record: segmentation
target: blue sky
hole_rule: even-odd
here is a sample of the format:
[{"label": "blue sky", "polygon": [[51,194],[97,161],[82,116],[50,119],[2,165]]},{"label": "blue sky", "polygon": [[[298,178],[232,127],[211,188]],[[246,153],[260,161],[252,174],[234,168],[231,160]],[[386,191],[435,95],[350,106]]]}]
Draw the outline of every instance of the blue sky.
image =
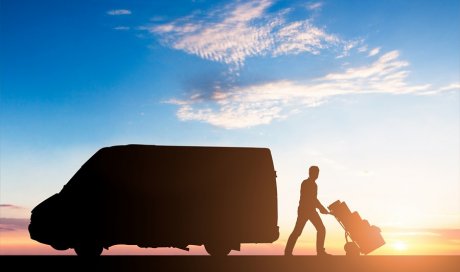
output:
[{"label": "blue sky", "polygon": [[[398,59],[410,63],[405,83],[415,85],[431,84],[433,89],[444,87],[458,82],[458,61],[459,35],[455,22],[458,18],[458,5],[457,1],[446,2],[420,1],[414,2],[388,1],[363,3],[359,1],[335,2],[321,2],[312,10],[313,2],[307,4],[302,1],[256,2],[250,7],[263,9],[251,21],[241,23],[247,28],[254,26],[254,32],[273,36],[292,23],[308,21],[309,30],[320,29],[323,35],[332,35],[339,42],[319,41],[324,49],[294,50],[278,53],[275,45],[256,53],[243,53],[242,65],[237,63],[235,51],[259,48],[269,38],[235,47],[221,48],[231,53],[218,51],[202,52],[227,57],[227,64],[192,53],[190,47],[213,46],[224,40],[218,40],[199,45],[187,44],[188,48],[174,49],[174,43],[187,42],[187,38],[207,38],[204,33],[182,35],[174,31],[163,33],[154,29],[174,24],[176,28],[209,24],[198,31],[213,29],[243,3],[235,3],[196,1],[181,1],[168,4],[143,2],[129,4],[115,1],[71,1],[64,4],[54,0],[48,4],[31,1],[3,1],[2,6],[2,34],[5,38],[2,44],[2,114],[7,118],[4,140],[17,140],[24,143],[22,135],[27,135],[27,142],[34,145],[46,142],[45,137],[54,145],[60,142],[67,144],[73,139],[77,142],[83,140],[79,131],[90,128],[94,134],[85,141],[94,142],[94,137],[101,139],[126,122],[139,122],[139,113],[163,116],[158,120],[152,120],[156,125],[159,121],[166,126],[177,121],[170,117],[177,107],[163,102],[173,99],[183,99],[197,92],[208,94],[218,88],[229,89],[284,80],[303,81],[342,71],[348,67],[368,65],[376,60],[366,56],[373,49],[380,48],[380,54],[399,51]],[[107,12],[117,10],[128,10],[130,14],[111,15]],[[297,45],[301,42],[287,44],[287,39],[275,42],[287,46]],[[262,27],[266,23],[279,24],[268,30]],[[354,46],[347,52],[341,48],[348,45]],[[348,56],[337,59],[342,53]],[[360,48],[368,50],[359,54]],[[296,31],[306,30],[300,26]],[[62,126],[70,122],[73,126]]]},{"label": "blue sky", "polygon": [[[320,164],[325,185],[321,195],[327,203],[339,198],[354,199],[354,206],[376,216],[384,225],[431,226],[436,222],[443,226],[460,227],[460,153],[460,116],[459,107],[460,71],[460,1],[454,1],[198,1],[0,1],[1,124],[1,184],[0,203],[21,206],[20,211],[3,209],[3,216],[27,216],[31,208],[61,188],[89,156],[103,146],[133,143],[175,145],[263,146],[271,148],[278,173],[281,226],[290,229],[295,217],[299,183],[305,177],[308,164]],[[404,206],[400,215],[388,214],[383,204],[390,194],[396,208]],[[406,223],[404,210],[414,216]]]}]

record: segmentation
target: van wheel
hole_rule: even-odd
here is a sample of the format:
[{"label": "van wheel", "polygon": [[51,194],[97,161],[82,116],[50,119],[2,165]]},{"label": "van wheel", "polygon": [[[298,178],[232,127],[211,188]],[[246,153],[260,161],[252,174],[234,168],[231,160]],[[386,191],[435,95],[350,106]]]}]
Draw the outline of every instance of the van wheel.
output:
[{"label": "van wheel", "polygon": [[77,255],[83,257],[93,257],[100,256],[103,250],[103,247],[93,243],[85,242],[87,243],[83,243],[76,246],[75,247],[74,249]]},{"label": "van wheel", "polygon": [[212,256],[221,257],[226,256],[230,253],[231,249],[230,246],[224,244],[210,243],[206,243],[205,246],[206,251]]}]

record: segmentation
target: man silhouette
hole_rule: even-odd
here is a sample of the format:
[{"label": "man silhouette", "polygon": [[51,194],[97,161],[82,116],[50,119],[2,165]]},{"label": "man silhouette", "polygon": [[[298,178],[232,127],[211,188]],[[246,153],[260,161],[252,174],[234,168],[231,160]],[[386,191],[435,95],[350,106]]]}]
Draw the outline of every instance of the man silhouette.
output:
[{"label": "man silhouette", "polygon": [[301,194],[298,209],[298,215],[295,227],[288,240],[286,245],[285,252],[285,256],[291,256],[293,249],[298,238],[301,234],[304,227],[307,221],[310,220],[316,229],[317,231],[316,248],[318,257],[319,256],[331,255],[325,252],[324,245],[326,231],[323,223],[316,209],[319,209],[322,214],[329,214],[328,210],[323,206],[317,198],[317,184],[314,182],[317,180],[319,173],[319,169],[316,165],[309,168],[309,175],[308,179],[304,180],[301,185]]}]

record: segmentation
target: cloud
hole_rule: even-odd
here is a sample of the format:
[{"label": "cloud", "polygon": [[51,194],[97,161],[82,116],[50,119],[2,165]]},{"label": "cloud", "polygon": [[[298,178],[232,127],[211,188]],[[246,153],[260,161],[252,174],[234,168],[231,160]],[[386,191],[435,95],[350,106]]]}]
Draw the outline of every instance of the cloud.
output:
[{"label": "cloud", "polygon": [[311,3],[307,4],[307,9],[310,10],[318,10],[322,8],[323,4],[322,2],[313,2],[315,3]]},{"label": "cloud", "polygon": [[0,204],[0,216],[7,217],[15,217],[13,218],[21,217],[28,213],[30,211],[29,210],[23,207],[11,204]]},{"label": "cloud", "polygon": [[[350,41],[342,41],[342,49],[343,47],[341,54],[337,55],[336,58],[338,59],[349,56],[351,49],[352,49],[363,43],[363,40],[352,40]],[[359,49],[358,50],[359,52]]]},{"label": "cloud", "polygon": [[278,29],[275,33],[275,46],[272,54],[275,56],[283,54],[297,54],[307,52],[316,55],[320,54],[320,50],[339,44],[340,40],[337,36],[327,33],[323,30],[315,26],[310,21],[299,21],[288,24]]},{"label": "cloud", "polygon": [[0,208],[16,209],[23,209],[22,207],[11,204],[0,204]]},{"label": "cloud", "polygon": [[[289,9],[282,10],[276,13],[268,13],[267,9],[273,4],[268,0],[260,0],[248,2],[239,2],[227,5],[223,8],[214,10],[208,13],[202,18],[194,14],[166,23],[142,27],[159,38],[162,42],[166,46],[192,54],[204,59],[224,63],[230,65],[235,69],[241,67],[249,57],[270,55],[274,56],[305,53],[318,54],[324,49],[333,48],[341,50],[348,42],[341,39],[337,36],[328,32],[323,28],[314,25],[312,20],[302,20],[289,22],[285,19]],[[321,3],[314,3],[312,7],[319,8]]]},{"label": "cloud", "polygon": [[460,90],[460,83],[452,83],[454,84],[450,84],[446,86],[442,87],[437,90],[438,92],[454,90]]},{"label": "cloud", "polygon": [[27,229],[30,222],[30,220],[25,218],[0,218],[0,232],[9,231],[22,230]]},{"label": "cloud", "polygon": [[450,91],[460,90],[460,83],[454,83],[447,85],[433,90],[429,90],[429,91],[419,93],[419,95],[435,95],[441,93],[441,92]]},{"label": "cloud", "polygon": [[122,31],[130,30],[130,27],[126,26],[117,26],[112,29]]},{"label": "cloud", "polygon": [[456,228],[416,228],[412,229],[404,228],[385,228],[385,235],[389,237],[408,237],[412,236],[423,237],[441,240],[460,240],[460,229]]},{"label": "cloud", "polygon": [[368,55],[369,57],[372,56],[377,55],[380,51],[381,48],[379,47],[375,48],[372,48],[374,49],[370,50]]},{"label": "cloud", "polygon": [[[406,79],[409,73],[407,69],[409,63],[399,59],[399,51],[392,51],[385,54],[369,65],[347,69],[341,72],[328,74],[322,77],[306,81],[281,80],[244,86],[232,87],[225,89],[216,88],[211,95],[205,96],[197,92],[185,99],[172,99],[165,102],[178,105],[177,117],[184,121],[199,121],[228,129],[245,128],[270,123],[274,120],[280,120],[309,107],[316,107],[326,102],[332,97],[355,94],[383,93],[392,94],[404,94],[411,93],[416,94],[430,90],[431,84],[417,85],[407,84]],[[459,87],[455,84],[448,88]]]},{"label": "cloud", "polygon": [[165,44],[175,49],[184,51],[190,54],[196,55],[204,59],[231,64],[242,65],[248,56],[259,55],[264,53],[272,43],[270,36],[270,31],[273,25],[264,25],[256,26],[251,24],[251,22],[262,16],[264,11],[271,3],[267,1],[252,2],[228,6],[222,12],[210,12],[218,17],[218,21],[212,22],[212,18],[207,19],[211,22],[201,21],[196,22],[192,18],[188,17],[182,18],[170,23],[150,27],[149,31],[154,34],[159,35]]},{"label": "cloud", "polygon": [[366,45],[364,45],[358,48],[358,52],[362,53],[367,51],[368,50],[368,46]]},{"label": "cloud", "polygon": [[119,9],[115,10],[111,10],[107,11],[107,14],[112,16],[125,15],[130,15],[133,13],[129,10],[125,9]]},{"label": "cloud", "polygon": [[[325,76],[324,79],[329,80],[349,80],[368,79],[374,77],[372,81],[383,80],[381,79],[393,80],[392,83],[396,80],[400,80],[406,77],[408,72],[402,69],[403,68],[409,65],[409,63],[405,61],[401,61],[398,59],[399,55],[399,52],[395,50],[385,54],[376,61],[369,66],[365,66],[354,68],[348,68],[345,72],[337,73],[332,73]],[[380,76],[387,76],[384,78],[380,78]]]}]

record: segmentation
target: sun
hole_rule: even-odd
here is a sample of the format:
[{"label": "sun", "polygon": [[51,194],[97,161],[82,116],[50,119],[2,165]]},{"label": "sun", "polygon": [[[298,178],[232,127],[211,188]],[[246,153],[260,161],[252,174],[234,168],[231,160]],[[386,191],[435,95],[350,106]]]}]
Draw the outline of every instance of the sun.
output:
[{"label": "sun", "polygon": [[401,241],[397,241],[392,244],[392,245],[395,250],[399,251],[403,251],[407,250],[407,244],[405,242]]}]

